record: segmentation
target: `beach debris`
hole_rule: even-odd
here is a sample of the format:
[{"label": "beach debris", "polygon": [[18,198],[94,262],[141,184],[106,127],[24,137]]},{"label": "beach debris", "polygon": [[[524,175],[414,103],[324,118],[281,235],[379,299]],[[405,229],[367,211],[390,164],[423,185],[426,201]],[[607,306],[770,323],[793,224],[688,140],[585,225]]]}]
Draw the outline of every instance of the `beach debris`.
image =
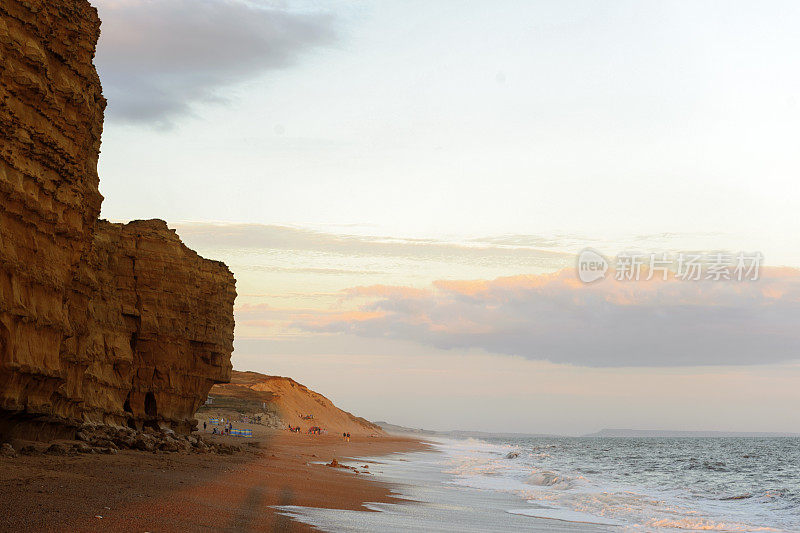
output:
[{"label": "beach debris", "polygon": [[0,456],[10,458],[16,457],[16,452],[11,444],[7,443],[3,443],[0,449]]},{"label": "beach debris", "polygon": [[40,449],[33,445],[25,445],[20,450],[20,455],[30,456],[39,455],[42,453]]},{"label": "beach debris", "polygon": [[[148,429],[141,431],[125,427],[98,426],[85,424],[76,433],[77,442],[64,444],[56,443],[47,448],[44,453],[54,455],[100,454],[111,455],[117,454],[120,449],[127,449],[155,453],[214,453],[230,455],[243,450],[239,446],[222,443],[205,442],[201,436],[179,434],[173,431],[167,431]],[[34,446],[27,446],[20,452],[29,455],[35,455],[40,453]]]},{"label": "beach debris", "polygon": [[345,469],[353,471],[355,473],[360,473],[356,467],[345,465],[340,463],[334,458],[331,462],[326,464],[325,466],[329,467]]},{"label": "beach debris", "polygon": [[72,445],[72,451],[77,453],[84,454],[92,453],[92,449],[89,445],[84,442],[80,442]]},{"label": "beach debris", "polygon": [[132,448],[137,450],[144,451],[152,452],[155,448],[154,443],[154,439],[148,435],[142,434],[135,439],[133,443]]},{"label": "beach debris", "polygon": [[63,445],[58,443],[54,443],[48,447],[45,451],[46,454],[51,455],[68,455],[68,449]]}]

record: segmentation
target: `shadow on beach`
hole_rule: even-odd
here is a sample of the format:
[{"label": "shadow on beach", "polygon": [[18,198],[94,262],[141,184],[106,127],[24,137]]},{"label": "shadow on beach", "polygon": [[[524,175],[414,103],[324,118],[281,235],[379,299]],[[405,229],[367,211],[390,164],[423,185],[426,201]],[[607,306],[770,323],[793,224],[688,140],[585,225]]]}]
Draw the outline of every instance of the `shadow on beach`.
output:
[{"label": "shadow on beach", "polygon": [[5,530],[133,531],[210,529],[225,531],[310,531],[309,527],[274,512],[273,506],[290,505],[344,509],[363,509],[363,502],[390,501],[390,487],[370,480],[368,475],[336,468],[326,468],[323,464],[336,458],[379,455],[422,448],[419,442],[393,437],[361,437],[345,444],[340,437],[291,434],[286,431],[270,430],[245,443],[236,437],[202,435],[209,440],[241,445],[242,451],[232,455],[147,452],[125,450],[113,455],[41,456],[22,456],[0,459],[4,475],[0,480]]}]

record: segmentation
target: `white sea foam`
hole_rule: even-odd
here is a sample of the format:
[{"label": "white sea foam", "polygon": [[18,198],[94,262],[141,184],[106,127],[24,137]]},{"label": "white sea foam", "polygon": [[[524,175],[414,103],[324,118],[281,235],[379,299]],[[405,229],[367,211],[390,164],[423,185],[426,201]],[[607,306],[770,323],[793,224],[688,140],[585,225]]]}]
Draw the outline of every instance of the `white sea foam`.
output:
[{"label": "white sea foam", "polygon": [[[452,482],[470,488],[501,491],[516,494],[534,506],[530,509],[509,509],[515,514],[568,521],[623,526],[651,530],[674,529],[734,531],[789,530],[800,526],[800,514],[787,509],[775,508],[771,510],[757,507],[754,503],[778,497],[787,505],[791,504],[784,492],[763,491],[759,497],[750,492],[728,495],[703,494],[698,488],[681,486],[679,474],[670,470],[668,461],[650,455],[651,442],[629,444],[619,440],[602,443],[586,442],[597,449],[594,454],[568,442],[561,453],[554,453],[558,448],[546,439],[532,439],[527,443],[521,440],[505,442],[467,441],[442,443],[441,448],[450,461],[446,471],[454,475]],[[736,475],[733,459],[721,460],[715,442],[699,443],[686,442],[671,445],[688,447],[686,457],[676,454],[676,463],[685,458],[688,462],[684,469],[706,471],[696,477],[707,486],[713,486],[707,480],[712,476],[720,477],[719,486],[726,487]],[[625,460],[633,464],[632,472],[625,472]],[[713,457],[708,459],[691,457],[691,453]],[[513,450],[514,461],[507,460],[508,450]],[[615,462],[605,455],[621,455]],[[628,445],[630,450],[616,449]],[[580,456],[569,456],[577,450]]]},{"label": "white sea foam", "polygon": [[440,453],[420,453],[381,459],[382,471],[373,471],[380,477],[397,484],[400,497],[422,503],[413,505],[377,504],[370,507],[381,512],[367,513],[286,508],[286,512],[322,529],[332,531],[507,531],[511,530],[606,531],[664,531],[687,530],[736,531],[800,531],[799,493],[800,442],[748,441],[737,442],[718,439],[670,441],[625,439],[523,439],[490,441],[471,439],[467,440],[442,440],[435,444]]},{"label": "white sea foam", "polygon": [[625,526],[623,522],[611,519],[596,516],[592,514],[566,509],[544,508],[527,508],[523,509],[513,509],[506,511],[509,513],[545,519],[556,520],[581,524],[591,524],[617,526]]},{"label": "white sea foam", "polygon": [[573,485],[572,480],[554,472],[544,471],[542,472],[533,472],[527,479],[527,483],[533,485],[563,489],[570,489]]}]

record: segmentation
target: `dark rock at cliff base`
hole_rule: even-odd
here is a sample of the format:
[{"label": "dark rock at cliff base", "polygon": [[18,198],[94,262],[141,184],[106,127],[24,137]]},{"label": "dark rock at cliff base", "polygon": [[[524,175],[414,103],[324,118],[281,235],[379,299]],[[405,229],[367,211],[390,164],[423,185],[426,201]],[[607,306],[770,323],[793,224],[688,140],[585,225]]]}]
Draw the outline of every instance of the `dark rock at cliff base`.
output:
[{"label": "dark rock at cliff base", "polygon": [[13,458],[17,456],[16,452],[11,444],[7,443],[3,443],[0,447],[0,457]]}]

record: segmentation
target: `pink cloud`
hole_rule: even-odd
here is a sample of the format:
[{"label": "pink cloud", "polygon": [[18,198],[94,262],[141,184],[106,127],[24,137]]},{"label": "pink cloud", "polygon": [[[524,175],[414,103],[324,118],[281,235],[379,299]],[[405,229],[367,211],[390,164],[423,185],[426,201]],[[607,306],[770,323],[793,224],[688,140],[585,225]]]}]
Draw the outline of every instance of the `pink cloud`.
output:
[{"label": "pink cloud", "polygon": [[343,292],[345,299],[368,299],[358,304],[358,312],[325,312],[293,322],[293,326],[309,331],[346,332],[368,337],[385,337],[411,340],[441,348],[465,349],[476,348],[534,359],[588,366],[662,366],[752,364],[800,359],[800,270],[763,268],[759,281],[682,281],[674,279],[633,282],[610,279],[587,285],[577,280],[571,268],[553,274],[506,277],[493,280],[439,281],[424,289],[398,286],[354,287]]}]

